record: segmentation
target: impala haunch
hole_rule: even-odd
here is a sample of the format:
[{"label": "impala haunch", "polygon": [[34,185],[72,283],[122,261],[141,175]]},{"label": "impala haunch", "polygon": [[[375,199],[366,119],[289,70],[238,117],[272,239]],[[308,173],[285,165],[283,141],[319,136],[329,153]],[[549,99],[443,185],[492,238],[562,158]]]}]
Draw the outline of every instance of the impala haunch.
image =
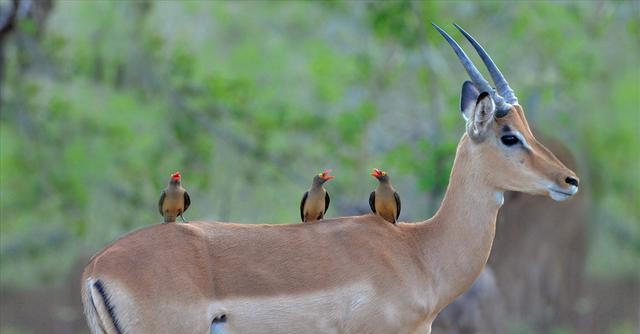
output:
[{"label": "impala haunch", "polygon": [[507,82],[486,53],[468,34],[464,33],[480,54],[497,88],[493,89],[453,39],[439,29],[452,46],[471,78],[462,88],[461,109],[467,128],[459,142],[448,186],[441,206],[433,217],[423,222],[390,224],[377,214],[324,220],[313,224],[279,225],[249,225],[215,222],[153,225],[131,233],[110,244],[92,258],[82,275],[81,290],[86,317],[92,333],[430,333],[432,321],[440,310],[468,288],[479,274],[487,260],[494,237],[496,217],[503,200],[502,192],[509,190],[549,196],[556,200],[566,200],[578,191],[578,178],[533,137],[522,109]]}]

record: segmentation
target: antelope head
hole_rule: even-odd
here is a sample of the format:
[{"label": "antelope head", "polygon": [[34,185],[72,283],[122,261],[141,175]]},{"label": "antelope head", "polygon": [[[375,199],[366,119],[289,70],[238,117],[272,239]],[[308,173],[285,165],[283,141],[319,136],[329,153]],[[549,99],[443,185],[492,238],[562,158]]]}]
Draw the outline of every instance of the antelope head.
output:
[{"label": "antelope head", "polygon": [[548,196],[557,201],[565,200],[577,193],[579,181],[574,172],[569,169],[551,152],[536,139],[530,129],[522,107],[518,103],[518,99],[502,74],[490,57],[476,40],[460,27],[455,25],[473,46],[486,66],[495,85],[495,90],[478,70],[459,45],[445,31],[433,24],[452,47],[471,79],[462,85],[460,109],[466,122],[466,132],[469,148],[473,153],[467,158],[475,160],[473,166],[479,166],[482,171],[481,176],[499,191],[515,191]]}]

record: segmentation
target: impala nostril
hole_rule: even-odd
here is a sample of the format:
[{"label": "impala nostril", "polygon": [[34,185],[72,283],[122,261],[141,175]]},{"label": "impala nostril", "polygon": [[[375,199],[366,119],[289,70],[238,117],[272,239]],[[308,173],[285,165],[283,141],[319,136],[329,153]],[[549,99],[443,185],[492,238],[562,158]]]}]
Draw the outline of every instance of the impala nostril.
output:
[{"label": "impala nostril", "polygon": [[578,187],[579,182],[578,181],[578,180],[572,177],[566,177],[565,182],[568,184]]}]

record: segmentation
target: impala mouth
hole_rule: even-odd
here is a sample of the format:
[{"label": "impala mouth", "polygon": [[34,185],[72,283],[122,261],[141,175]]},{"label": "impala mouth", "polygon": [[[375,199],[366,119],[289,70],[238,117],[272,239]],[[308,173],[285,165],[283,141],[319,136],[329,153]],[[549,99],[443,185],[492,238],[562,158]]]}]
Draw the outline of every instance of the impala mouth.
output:
[{"label": "impala mouth", "polygon": [[549,195],[553,200],[558,201],[563,201],[571,197],[577,193],[578,189],[578,187],[573,185],[568,189],[561,189],[557,187],[553,186],[551,186],[547,187],[549,194]]}]

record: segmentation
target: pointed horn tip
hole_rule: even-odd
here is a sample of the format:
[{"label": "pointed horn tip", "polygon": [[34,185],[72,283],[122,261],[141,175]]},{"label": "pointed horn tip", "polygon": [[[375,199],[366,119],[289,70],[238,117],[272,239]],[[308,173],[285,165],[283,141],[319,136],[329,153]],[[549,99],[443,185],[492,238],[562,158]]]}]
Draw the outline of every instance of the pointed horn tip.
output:
[{"label": "pointed horn tip", "polygon": [[432,22],[433,23],[431,23],[434,28],[438,30],[438,32],[446,38],[446,39],[451,38],[446,31],[436,24]]},{"label": "pointed horn tip", "polygon": [[476,41],[475,40],[469,33],[460,26],[458,24],[454,23],[454,26],[468,39],[471,43],[471,39],[472,40]]},{"label": "pointed horn tip", "polygon": [[462,27],[455,23],[453,23],[454,26],[469,40],[474,38],[462,28]]},{"label": "pointed horn tip", "polygon": [[433,23],[431,23],[434,28],[441,34],[446,34],[442,28],[441,28],[436,24],[432,22]]},{"label": "pointed horn tip", "polygon": [[461,27],[454,22],[454,25],[465,37],[473,46],[476,51],[481,57],[483,62],[489,71],[493,80],[497,90],[497,94],[509,104],[517,103],[517,98],[513,90],[509,85],[506,79],[490,56],[478,42],[468,33]]},{"label": "pointed horn tip", "polygon": [[[439,27],[432,23],[433,25],[440,33],[453,49],[472,81],[479,89],[483,89],[488,91],[492,91],[493,89],[489,83],[482,75],[475,66],[471,60],[466,54],[460,45],[447,33]],[[495,102],[497,102],[502,98],[496,97],[493,99],[499,100]]]}]

